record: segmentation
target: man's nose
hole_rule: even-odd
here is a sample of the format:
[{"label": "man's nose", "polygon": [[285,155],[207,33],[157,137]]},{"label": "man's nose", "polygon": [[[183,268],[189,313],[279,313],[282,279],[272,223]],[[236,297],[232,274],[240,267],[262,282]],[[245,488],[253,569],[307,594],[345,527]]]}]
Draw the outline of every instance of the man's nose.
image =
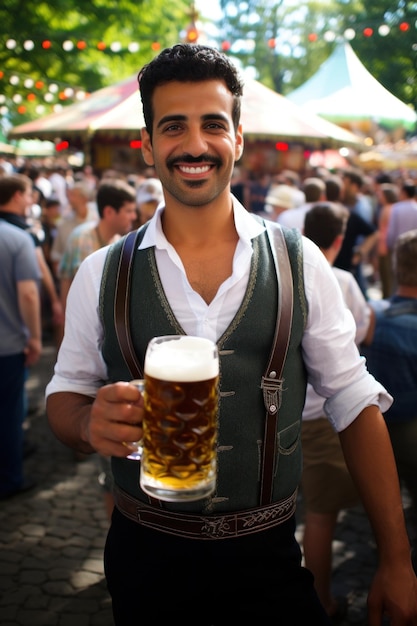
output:
[{"label": "man's nose", "polygon": [[183,148],[184,152],[196,157],[207,152],[207,141],[201,129],[190,128],[186,134],[183,140]]}]

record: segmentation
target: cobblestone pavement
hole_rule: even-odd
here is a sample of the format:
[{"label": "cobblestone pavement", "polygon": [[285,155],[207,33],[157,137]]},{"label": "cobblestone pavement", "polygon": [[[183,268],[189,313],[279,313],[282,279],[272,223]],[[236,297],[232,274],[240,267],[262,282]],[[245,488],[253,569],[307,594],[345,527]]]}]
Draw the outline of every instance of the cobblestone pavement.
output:
[{"label": "cobblestone pavement", "polygon": [[[41,362],[32,369],[28,382],[30,439],[38,448],[25,462],[27,476],[35,479],[38,485],[32,490],[0,503],[0,625],[5,626],[108,626],[113,625],[110,602],[104,578],[102,556],[108,523],[101,490],[97,480],[98,466],[94,456],[82,461],[76,460],[72,451],[60,444],[48,429],[44,409],[43,389],[51,376],[55,352],[53,347],[46,345]],[[361,508],[342,513],[334,545],[334,586],[337,594],[347,596],[350,602],[348,616],[342,626],[365,624],[366,595],[376,564],[375,546],[367,520]],[[300,539],[302,530],[302,513],[297,530]]]}]

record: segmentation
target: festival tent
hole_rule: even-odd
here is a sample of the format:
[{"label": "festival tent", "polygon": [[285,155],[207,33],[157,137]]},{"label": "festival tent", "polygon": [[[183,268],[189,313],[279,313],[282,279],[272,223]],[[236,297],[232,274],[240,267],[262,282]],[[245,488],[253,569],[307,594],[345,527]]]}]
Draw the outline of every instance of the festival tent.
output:
[{"label": "festival tent", "polygon": [[[9,139],[32,138],[55,141],[77,139],[83,146],[93,139],[119,137],[138,139],[140,129],[144,124],[136,75],[112,85],[98,90],[82,101],[66,106],[60,111],[15,127],[9,133]],[[344,146],[361,149],[361,141],[357,136],[313,114],[307,113],[284,97],[255,80],[247,78],[245,82],[242,104],[242,121],[244,134],[246,138],[307,142],[314,147],[340,147]]]},{"label": "festival tent", "polygon": [[0,155],[14,154],[14,147],[7,142],[7,138],[6,137],[3,133],[1,129],[0,130]]},{"label": "festival tent", "polygon": [[399,128],[411,131],[415,129],[417,119],[417,115],[415,111],[396,97],[374,78],[361,62],[348,42],[342,42],[337,44],[333,52],[313,76],[302,85],[287,95],[288,100],[301,107],[304,111],[318,115],[334,123],[352,128],[369,127],[376,124],[384,128],[393,130]]},{"label": "festival tent", "polygon": [[42,157],[53,156],[55,153],[55,146],[53,142],[33,139],[20,139],[12,143],[5,142],[0,133],[0,155],[9,155],[25,157]]},{"label": "festival tent", "polygon": [[6,142],[0,141],[0,155],[14,155],[15,151],[14,146],[11,145]]}]

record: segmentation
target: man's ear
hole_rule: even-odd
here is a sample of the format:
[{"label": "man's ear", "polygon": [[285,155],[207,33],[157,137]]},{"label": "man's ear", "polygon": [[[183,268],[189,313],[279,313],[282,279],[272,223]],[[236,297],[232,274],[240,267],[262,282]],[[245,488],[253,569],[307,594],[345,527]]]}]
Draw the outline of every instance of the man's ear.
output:
[{"label": "man's ear", "polygon": [[118,212],[114,207],[109,204],[105,205],[103,208],[102,214],[103,212],[103,217],[107,216],[109,213],[113,213]]},{"label": "man's ear", "polygon": [[343,243],[344,237],[343,233],[339,235],[337,235],[332,245],[335,250],[338,251],[341,249]]},{"label": "man's ear", "polygon": [[155,165],[154,164],[153,153],[151,139],[149,134],[145,127],[141,129],[141,137],[142,145],[141,149],[143,158],[147,166],[151,166]]},{"label": "man's ear", "polygon": [[239,124],[236,135],[235,152],[235,161],[237,162],[241,157],[243,153],[244,143],[243,133],[242,126],[243,125]]}]

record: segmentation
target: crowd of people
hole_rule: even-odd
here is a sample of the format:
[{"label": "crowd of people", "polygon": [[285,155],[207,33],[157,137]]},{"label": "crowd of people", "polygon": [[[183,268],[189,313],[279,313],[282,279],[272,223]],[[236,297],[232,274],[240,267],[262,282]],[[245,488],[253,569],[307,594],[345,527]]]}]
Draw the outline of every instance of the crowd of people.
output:
[{"label": "crowd of people", "polygon": [[[400,483],[407,488],[417,512],[417,348],[417,181],[408,173],[366,175],[354,167],[331,172],[319,167],[302,174],[287,170],[254,178],[242,172],[243,136],[238,113],[242,87],[237,71],[223,55],[205,47],[181,45],[162,53],[139,74],[146,127],[142,132],[143,154],[149,169],[142,175],[57,167],[50,171],[28,164],[18,170],[0,163],[0,261],[2,265],[0,347],[1,400],[0,447],[0,498],[10,498],[34,486],[24,477],[25,382],[42,351],[42,337],[52,329],[57,352],[56,371],[46,390],[48,419],[55,434],[79,456],[97,453],[111,521],[105,555],[107,577],[116,624],[126,624],[137,616],[138,593],[156,604],[160,591],[149,572],[169,569],[166,605],[159,608],[156,623],[177,617],[184,623],[184,614],[174,606],[185,583],[191,606],[200,606],[207,571],[217,570],[212,605],[197,623],[227,624],[252,618],[271,621],[279,610],[284,623],[338,624],[347,610],[343,600],[332,595],[332,538],[340,510],[361,501],[370,517],[381,558],[369,596],[370,620],[379,624],[384,612],[413,626],[417,619],[417,583],[402,511]],[[109,319],[114,308],[113,294],[99,291],[109,248],[117,251],[127,232],[142,228],[131,279],[133,305],[141,332],[133,334],[133,350],[142,357],[151,334],[182,332],[213,338],[220,345],[222,364],[217,494],[208,501],[163,507],[145,498],[137,482],[137,463],[127,460],[125,441],[140,440],[143,408],[139,390],[120,382],[130,380]],[[272,467],[267,466],[261,447],[266,409],[262,400],[263,362],[273,338],[281,286],[268,240],[266,222],[283,227],[290,260],[294,297],[283,388],[273,390],[280,417],[272,438],[280,441]],[[293,533],[298,484],[305,507],[305,532],[302,553]],[[209,524],[221,525],[235,515],[237,532],[229,536],[204,535]],[[270,476],[269,500],[258,500],[260,464]],[[262,521],[267,506],[274,523],[257,521],[252,529],[245,527],[243,512],[253,510]],[[144,513],[148,524],[132,518],[126,501]],[[376,298],[371,286],[380,288],[382,298]]]},{"label": "crowd of people", "polygon": [[[333,267],[347,306],[352,312],[356,325],[356,341],[361,354],[366,357],[368,370],[393,394],[394,404],[385,414],[390,433],[401,482],[409,492],[417,524],[417,458],[414,454],[417,447],[417,351],[416,347],[417,331],[417,182],[411,173],[378,172],[373,176],[366,175],[358,169],[350,167],[337,172],[320,171],[300,180],[295,188],[305,194],[301,201],[285,178],[271,184],[266,194],[264,213],[284,226],[298,229],[317,244]],[[327,420],[323,406],[324,401],[308,384],[304,410],[302,436],[304,455],[304,465],[301,485],[305,510],[305,526],[303,540],[305,562],[315,576],[316,586],[321,601],[333,614],[335,624],[346,613],[345,599],[332,596],[332,543],[338,516],[341,510],[355,505],[360,500],[348,471],[336,433]],[[417,547],[414,546],[413,568],[417,569]]]},{"label": "crowd of people", "polygon": [[[386,172],[382,171],[367,173],[355,166],[348,166],[330,171],[322,167],[314,169],[302,175],[286,170],[269,177],[269,183],[265,188],[264,202],[261,210],[253,210],[266,217],[277,221],[284,226],[302,229],[305,214],[312,205],[323,200],[340,203],[349,209],[349,218],[342,247],[334,265],[352,272],[366,297],[369,286],[376,285],[385,299],[394,294],[395,286],[393,278],[393,252],[397,238],[403,232],[417,228],[417,176],[415,172],[405,171]],[[248,189],[246,197],[250,199],[251,180],[247,177],[246,182]]]},{"label": "crowd of people", "polygon": [[[3,160],[0,172],[0,220],[19,229],[30,243],[23,257],[25,248],[2,249],[7,258],[3,268],[16,266],[15,271],[2,274],[1,288],[3,309],[1,330],[2,344],[1,353],[3,370],[13,376],[16,382],[12,387],[8,376],[3,376],[2,381],[10,392],[3,394],[2,411],[18,431],[9,428],[9,421],[3,422],[2,455],[0,489],[0,497],[10,497],[34,487],[35,483],[23,475],[23,460],[33,449],[25,423],[28,409],[24,392],[31,365],[35,364],[41,353],[41,341],[47,337],[53,341],[57,352],[63,337],[67,294],[78,267],[86,256],[118,239],[150,218],[162,198],[162,189],[160,181],[148,173],[129,182],[127,177],[117,172],[108,172],[100,178],[92,174],[91,168],[87,166],[78,174],[63,166],[48,169],[29,163],[17,167],[10,161]],[[98,475],[103,488],[105,505],[110,517],[113,501],[110,493],[108,463],[102,458]],[[32,281],[28,285],[32,291],[37,272],[39,302],[31,302],[30,319],[28,309],[28,297],[18,296],[26,275],[21,272],[29,272]],[[14,359],[19,355],[19,377],[15,376]],[[32,245],[35,262],[28,263],[27,256]],[[24,359],[22,349],[28,340],[28,354]],[[36,342],[38,349],[36,355],[32,354],[31,345]],[[39,320],[40,329],[33,324],[35,314]],[[75,455],[75,459],[84,460],[83,455]]]}]

